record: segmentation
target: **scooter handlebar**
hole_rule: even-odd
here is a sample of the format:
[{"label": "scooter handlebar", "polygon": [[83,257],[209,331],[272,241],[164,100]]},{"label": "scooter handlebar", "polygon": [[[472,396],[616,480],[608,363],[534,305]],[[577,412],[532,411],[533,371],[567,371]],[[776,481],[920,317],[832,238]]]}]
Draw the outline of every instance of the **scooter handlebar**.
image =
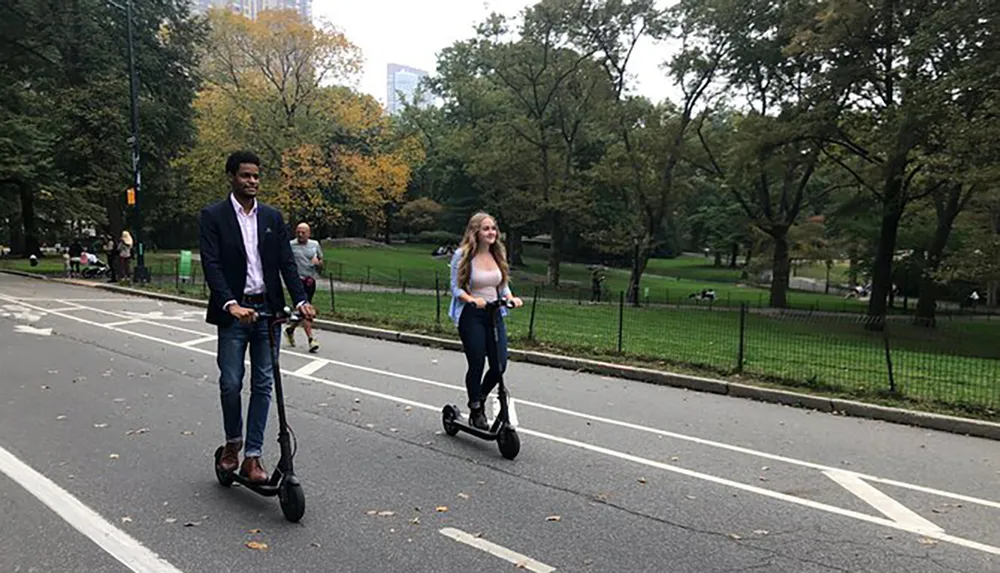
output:
[{"label": "scooter handlebar", "polygon": [[297,311],[293,311],[290,307],[286,306],[281,311],[274,313],[267,311],[259,311],[257,314],[258,319],[269,319],[275,322],[297,322],[301,320],[301,315],[299,315]]},{"label": "scooter handlebar", "polygon": [[485,308],[489,310],[493,310],[497,309],[501,307],[505,307],[511,309],[515,308],[514,300],[506,299],[500,299],[488,302]]}]

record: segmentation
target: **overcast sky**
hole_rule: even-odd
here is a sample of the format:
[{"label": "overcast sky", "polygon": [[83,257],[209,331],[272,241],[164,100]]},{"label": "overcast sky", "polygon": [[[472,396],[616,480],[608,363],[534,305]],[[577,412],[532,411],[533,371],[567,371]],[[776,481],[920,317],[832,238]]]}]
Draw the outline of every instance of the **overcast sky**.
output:
[{"label": "overcast sky", "polygon": [[[512,15],[534,2],[525,0],[313,0],[313,18],[329,22],[344,32],[349,39],[362,50],[365,60],[363,75],[357,87],[362,91],[371,94],[384,104],[386,96],[386,67],[388,63],[407,65],[434,73],[438,51],[458,41],[473,36],[473,26],[494,11]],[[658,66],[670,56],[670,50],[647,39],[635,51],[630,67],[636,78],[636,90],[656,102],[669,97],[676,99],[678,92]],[[663,5],[671,4],[670,0],[660,0]]]}]

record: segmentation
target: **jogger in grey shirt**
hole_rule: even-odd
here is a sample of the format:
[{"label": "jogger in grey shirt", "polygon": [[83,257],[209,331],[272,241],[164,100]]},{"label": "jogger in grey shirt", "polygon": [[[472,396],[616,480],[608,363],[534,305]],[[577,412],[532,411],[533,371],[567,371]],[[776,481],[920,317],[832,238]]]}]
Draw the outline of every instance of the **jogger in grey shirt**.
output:
[{"label": "jogger in grey shirt", "polygon": [[[304,222],[298,225],[295,232],[296,238],[290,242],[291,249],[310,304],[316,291],[316,283],[319,276],[319,271],[323,263],[323,255],[322,248],[318,241],[310,239],[311,230],[308,224]],[[320,348],[313,337],[311,320],[303,320],[309,344],[309,351],[314,354]],[[286,338],[290,346],[295,346],[294,331],[298,324],[293,323],[285,329]]]}]

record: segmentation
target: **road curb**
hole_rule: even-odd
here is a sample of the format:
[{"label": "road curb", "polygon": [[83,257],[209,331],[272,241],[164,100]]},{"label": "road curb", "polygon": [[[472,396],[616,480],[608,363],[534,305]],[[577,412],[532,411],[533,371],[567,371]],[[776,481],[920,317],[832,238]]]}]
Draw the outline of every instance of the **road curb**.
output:
[{"label": "road curb", "polygon": [[[897,408],[842,399],[817,396],[782,390],[612,363],[533,351],[510,349],[509,355],[512,360],[551,367],[735,397],[881,421],[1000,441],[1000,424],[986,421]],[[455,340],[320,319],[313,322],[315,327],[332,332],[396,342],[461,351],[461,343]],[[105,290],[113,292],[207,308],[207,301],[104,283],[95,283],[10,270],[0,270],[0,272],[26,277]]]}]

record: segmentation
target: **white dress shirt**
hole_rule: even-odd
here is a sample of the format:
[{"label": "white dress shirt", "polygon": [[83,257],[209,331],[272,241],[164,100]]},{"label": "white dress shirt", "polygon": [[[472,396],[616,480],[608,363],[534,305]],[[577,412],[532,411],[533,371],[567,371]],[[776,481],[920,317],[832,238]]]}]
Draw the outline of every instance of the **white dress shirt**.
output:
[{"label": "white dress shirt", "polygon": [[[254,199],[249,213],[246,213],[233,194],[230,194],[230,200],[235,210],[238,223],[240,228],[247,259],[246,281],[243,294],[261,294],[265,292],[262,263],[258,249],[258,224],[257,220],[258,206],[256,199]],[[230,305],[238,303],[235,299],[223,303],[224,310],[228,310]]]},{"label": "white dress shirt", "polygon": [[258,247],[258,223],[257,219],[258,207],[256,199],[254,199],[249,213],[247,213],[231,193],[230,198],[236,213],[246,253],[247,264],[246,279],[244,294],[261,294],[265,292],[262,264]]}]

